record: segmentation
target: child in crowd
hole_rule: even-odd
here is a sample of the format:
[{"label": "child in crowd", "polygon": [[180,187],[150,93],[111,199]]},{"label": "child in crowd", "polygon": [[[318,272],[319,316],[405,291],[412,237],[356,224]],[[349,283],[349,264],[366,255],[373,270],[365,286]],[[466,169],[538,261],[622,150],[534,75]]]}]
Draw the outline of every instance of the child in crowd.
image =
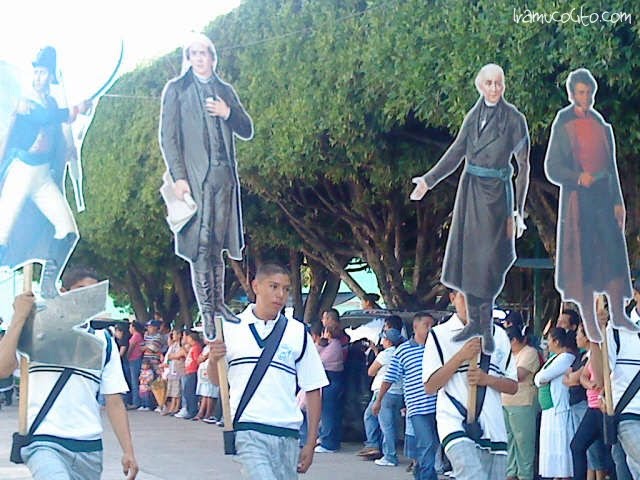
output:
[{"label": "child in crowd", "polygon": [[201,420],[207,423],[215,423],[219,420],[213,416],[213,412],[215,401],[219,396],[219,387],[212,384],[209,380],[207,370],[208,361],[210,346],[210,342],[207,342],[198,359],[199,364],[197,374],[198,375],[196,393],[201,399],[198,413],[192,420],[196,421]]},{"label": "child in crowd", "polygon": [[137,410],[144,411],[148,411],[152,409],[153,405],[153,394],[151,389],[151,385],[155,377],[151,362],[147,360],[143,360],[139,380],[139,393],[141,402],[141,406]]},{"label": "child in crowd", "polygon": [[181,401],[181,381],[184,374],[184,366],[186,353],[181,343],[182,337],[182,332],[174,329],[171,333],[171,339],[168,350],[165,357],[165,361],[168,365],[167,384],[167,391],[168,403],[163,415],[170,415],[179,412]]}]

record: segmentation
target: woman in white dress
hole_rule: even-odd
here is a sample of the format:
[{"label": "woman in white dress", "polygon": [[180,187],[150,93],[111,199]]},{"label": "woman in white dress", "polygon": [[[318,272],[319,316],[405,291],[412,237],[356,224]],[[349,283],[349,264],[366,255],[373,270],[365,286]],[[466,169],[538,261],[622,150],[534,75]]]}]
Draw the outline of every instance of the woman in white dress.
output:
[{"label": "woman in white dress", "polygon": [[566,332],[561,328],[553,328],[549,334],[549,349],[551,356],[535,376],[534,381],[539,388],[538,393],[539,401],[542,411],[540,434],[539,463],[539,475],[544,478],[569,479],[573,477],[573,470],[570,444],[575,432],[575,427],[572,418],[569,403],[569,388],[563,384],[563,377],[569,370],[575,358],[576,344],[575,335],[573,331]]}]

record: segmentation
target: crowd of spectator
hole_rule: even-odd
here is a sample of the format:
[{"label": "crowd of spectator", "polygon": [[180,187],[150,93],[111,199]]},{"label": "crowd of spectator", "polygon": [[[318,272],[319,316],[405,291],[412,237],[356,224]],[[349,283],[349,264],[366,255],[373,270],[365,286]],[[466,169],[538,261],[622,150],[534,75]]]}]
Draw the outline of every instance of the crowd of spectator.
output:
[{"label": "crowd of spectator", "polygon": [[[498,388],[496,394],[506,430],[506,443],[501,451],[487,447],[484,463],[500,460],[506,463],[507,480],[542,478],[574,479],[638,478],[638,461],[617,442],[613,447],[604,443],[602,366],[590,358],[595,347],[587,339],[577,311],[568,308],[546,329],[543,343],[533,336],[517,312],[511,312],[496,326],[509,344],[503,366],[491,364],[497,376],[512,377],[518,388]],[[416,313],[409,327],[398,316],[386,316],[379,343],[366,342],[364,356],[370,381],[370,400],[363,413],[364,446],[356,455],[381,467],[393,467],[399,464],[398,441],[404,437],[404,455],[411,461],[407,469],[418,479],[436,479],[437,475],[451,472],[451,464],[460,464],[461,445],[442,433],[448,427],[439,390],[457,380],[455,374],[466,384],[471,368],[459,366],[435,391],[432,385],[436,373],[446,369],[451,359],[462,352],[472,352],[470,341],[458,352],[448,352],[446,332],[456,326],[458,315],[439,324],[429,312]],[[157,315],[145,324],[134,321],[116,324],[113,331],[130,391],[125,397],[127,408],[153,412],[181,419],[223,425],[218,386],[209,382],[207,371],[209,347],[198,332],[173,329]],[[350,351],[350,339],[341,324],[338,312],[332,309],[323,313],[321,321],[310,326],[310,332],[330,382],[322,391],[322,409],[319,438],[316,453],[334,453],[341,447],[346,379],[345,367]],[[14,385],[12,379],[0,379],[0,403],[12,404]],[[618,355],[621,348],[619,334],[610,348]],[[640,321],[639,306],[630,313],[633,320]],[[452,398],[448,409],[465,409]],[[305,395],[299,394],[299,407],[305,412]],[[485,435],[491,435],[491,429],[485,417]],[[301,429],[301,446],[305,441],[305,424]],[[483,408],[488,411],[492,408],[488,396]],[[369,308],[379,308],[370,297]]]},{"label": "crowd of spectator", "polygon": [[[599,381],[590,357],[595,346],[587,338],[577,309],[567,308],[546,329],[542,341],[535,337],[518,312],[511,312],[501,321],[495,322],[507,351],[501,368],[491,360],[491,369],[499,377],[512,378],[512,384],[504,384],[493,408],[485,400],[484,409],[492,412],[493,419],[503,415],[506,435],[504,448],[483,445],[484,436],[469,450],[467,444],[451,441],[452,435],[442,434],[448,429],[446,411],[452,404],[442,405],[442,397],[429,389],[429,383],[459,352],[447,356],[446,338],[434,341],[436,329],[439,337],[446,337],[446,331],[455,328],[458,317],[432,331],[437,322],[427,311],[416,314],[412,324],[413,335],[408,340],[402,336],[403,321],[397,316],[386,317],[379,345],[369,344],[368,374],[371,378],[371,398],[363,413],[364,446],[357,455],[382,467],[398,466],[397,442],[401,436],[396,427],[404,421],[404,453],[411,461],[408,469],[418,479],[433,479],[438,474],[451,474],[451,463],[458,464],[458,478],[473,478],[468,458],[476,451],[485,451],[480,457],[487,478],[495,478],[485,466],[502,462],[507,480],[542,478],[571,479],[640,478],[633,452],[625,452],[621,443],[605,445],[603,426],[603,385],[601,368]],[[322,329],[312,329],[313,337],[332,383],[322,391],[325,406],[321,420],[321,442],[315,452],[332,453],[340,448],[339,432],[335,431],[336,419],[340,414],[342,405],[340,387],[343,382],[340,347],[348,344],[335,311],[323,313]],[[444,383],[450,386],[458,380],[466,385],[469,366],[460,366]],[[485,435],[490,437],[495,426],[485,417]],[[433,360],[436,350],[445,351],[442,363]],[[640,320],[640,306],[630,312],[635,321]],[[425,343],[430,336],[430,348],[425,349]],[[464,405],[456,405],[454,409],[464,410]]]}]

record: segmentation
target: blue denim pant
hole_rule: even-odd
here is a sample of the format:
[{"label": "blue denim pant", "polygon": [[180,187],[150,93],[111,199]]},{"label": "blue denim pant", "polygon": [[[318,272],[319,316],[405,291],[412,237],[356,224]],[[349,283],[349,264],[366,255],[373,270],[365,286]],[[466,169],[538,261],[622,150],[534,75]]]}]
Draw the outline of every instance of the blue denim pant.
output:
[{"label": "blue denim pant", "polygon": [[435,469],[435,459],[436,451],[439,445],[439,441],[436,430],[435,413],[434,414],[412,415],[410,418],[414,429],[416,441],[416,458],[417,464],[414,473],[415,480],[437,480],[437,475]]},{"label": "blue denim pant", "polygon": [[129,379],[131,390],[131,402],[133,406],[138,407],[140,406],[139,387],[139,378],[141,367],[142,360],[141,358],[137,360],[130,360],[128,365],[129,373]]},{"label": "blue denim pant", "polygon": [[492,454],[487,450],[479,448],[473,441],[466,439],[448,447],[447,451],[447,455],[451,462],[453,469],[453,475],[456,480],[504,480],[506,477],[506,471],[507,455]]},{"label": "blue denim pant", "polygon": [[237,454],[233,459],[242,465],[241,473],[243,478],[249,480],[290,480],[299,478],[296,472],[299,453],[297,438],[281,437],[250,430],[248,431],[237,431],[236,436],[236,444]]},{"label": "blue denim pant", "polygon": [[103,451],[89,452],[73,452],[55,443],[38,441],[20,449],[22,456],[34,480],[101,480]]},{"label": "blue denim pant", "polygon": [[191,374],[187,374],[183,377],[184,381],[183,386],[183,396],[186,402],[187,414],[189,418],[193,417],[197,414],[198,410],[198,404],[196,392],[197,380],[197,376],[196,372]]},{"label": "blue denim pant", "polygon": [[640,421],[636,420],[622,420],[618,426],[618,438],[622,447],[626,455],[627,465],[631,474],[634,479],[640,479],[640,444],[638,440],[640,437]]},{"label": "blue denim pant", "polygon": [[372,408],[378,396],[378,392],[377,390],[373,392],[370,402],[364,412],[363,417],[364,426],[365,428],[366,438],[364,443],[365,447],[381,449],[381,445],[382,435],[378,417],[373,414]]},{"label": "blue denim pant", "polygon": [[344,372],[325,371],[329,380],[330,384],[322,389],[322,404],[320,434],[321,446],[330,450],[336,450],[340,448],[341,436],[341,430],[343,403],[343,376]]},{"label": "blue denim pant", "polygon": [[633,480],[627,464],[626,455],[619,441],[612,446],[611,450],[612,456],[615,466],[615,471],[617,480]]},{"label": "blue denim pant", "polygon": [[397,464],[398,460],[396,449],[396,443],[397,437],[396,426],[400,416],[400,411],[403,406],[403,395],[399,394],[387,393],[382,400],[381,407],[378,418],[383,435],[382,450],[385,459],[390,462]]},{"label": "blue denim pant", "polygon": [[302,413],[303,417],[303,421],[300,427],[299,434],[299,445],[301,448],[305,446],[307,442],[308,434],[308,424],[306,411],[303,410]]}]

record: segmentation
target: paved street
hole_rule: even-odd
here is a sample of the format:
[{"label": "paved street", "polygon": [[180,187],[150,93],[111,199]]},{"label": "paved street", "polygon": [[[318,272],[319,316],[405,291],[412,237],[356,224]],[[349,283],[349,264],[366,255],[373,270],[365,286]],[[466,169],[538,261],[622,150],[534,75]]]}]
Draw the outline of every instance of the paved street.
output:
[{"label": "paved street", "polygon": [[[221,427],[160,416],[156,413],[131,411],[130,418],[137,458],[141,469],[138,480],[200,480],[205,479],[228,480],[240,480],[239,467],[231,458],[223,454]],[[409,480],[413,477],[405,471],[407,460],[403,458],[399,467],[382,467],[361,460],[354,454],[362,446],[358,444],[343,444],[343,449],[337,454],[316,454],[310,471],[300,480],[337,480],[362,478],[392,480]],[[8,459],[12,432],[17,429],[17,406],[0,409],[0,480],[27,480],[31,478],[26,467],[11,464]],[[104,480],[114,480],[123,478],[120,468],[120,449],[106,419],[105,439]]]}]

